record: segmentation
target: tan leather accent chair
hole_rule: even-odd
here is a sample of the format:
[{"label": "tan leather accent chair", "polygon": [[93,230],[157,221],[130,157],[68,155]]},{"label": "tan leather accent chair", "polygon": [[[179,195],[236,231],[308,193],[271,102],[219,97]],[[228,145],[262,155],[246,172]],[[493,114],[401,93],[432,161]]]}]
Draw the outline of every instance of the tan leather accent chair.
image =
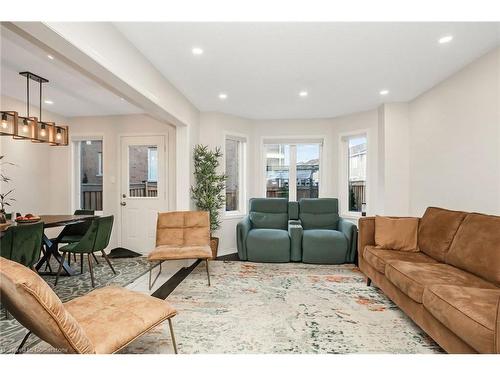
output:
[{"label": "tan leather accent chair", "polygon": [[164,321],[168,320],[174,351],[177,352],[171,319],[176,315],[176,310],[163,300],[119,287],[112,286],[93,290],[88,294],[63,303],[45,281],[36,273],[22,265],[0,256],[0,289],[2,302],[15,319],[29,331],[16,352],[20,353],[31,332],[63,353],[90,354],[110,354],[116,352]]},{"label": "tan leather accent chair", "polygon": [[158,213],[156,237],[156,247],[148,256],[148,260],[152,262],[158,262],[159,268],[159,273],[152,282],[152,270],[154,266],[150,268],[149,287],[151,289],[161,273],[161,263],[167,260],[196,259],[201,259],[206,261],[206,268],[209,287],[210,285],[210,278],[208,261],[212,256],[210,244],[210,220],[209,213],[205,211],[178,211],[172,212]]}]

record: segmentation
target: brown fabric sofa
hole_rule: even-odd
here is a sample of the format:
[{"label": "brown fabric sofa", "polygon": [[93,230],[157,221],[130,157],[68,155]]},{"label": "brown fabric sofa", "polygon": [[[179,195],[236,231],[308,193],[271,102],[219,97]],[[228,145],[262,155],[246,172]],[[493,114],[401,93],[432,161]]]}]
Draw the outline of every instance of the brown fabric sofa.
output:
[{"label": "brown fabric sofa", "polygon": [[500,353],[500,217],[475,213],[469,213],[429,207],[419,221],[418,238],[419,252],[406,252],[388,249],[380,249],[375,246],[375,217],[360,218],[359,225],[358,249],[359,255],[359,268],[367,277],[368,286],[372,281],[418,325],[425,331],[445,350],[450,353]]}]

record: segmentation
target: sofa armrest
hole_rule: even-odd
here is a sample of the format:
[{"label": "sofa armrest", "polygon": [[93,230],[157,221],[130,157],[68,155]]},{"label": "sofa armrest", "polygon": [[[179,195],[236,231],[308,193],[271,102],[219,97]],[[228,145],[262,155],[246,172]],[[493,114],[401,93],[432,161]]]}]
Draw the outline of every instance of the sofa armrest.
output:
[{"label": "sofa armrest", "polygon": [[237,236],[237,245],[238,255],[241,260],[247,260],[246,238],[249,232],[252,228],[252,225],[248,215],[238,223],[236,228]]},{"label": "sofa armrest", "polygon": [[497,304],[496,324],[495,343],[496,349],[496,353],[499,354],[500,354],[500,295]]},{"label": "sofa armrest", "polygon": [[359,228],[358,241],[358,257],[362,257],[364,248],[368,245],[375,245],[375,217],[361,217],[358,221]]},{"label": "sofa armrest", "polygon": [[288,230],[290,238],[290,257],[292,261],[302,261],[302,241],[303,229],[300,220],[289,220],[288,225]]},{"label": "sofa armrest", "polygon": [[343,233],[346,237],[348,241],[348,251],[346,255],[346,263],[356,263],[357,243],[357,229],[356,225],[352,222],[343,218],[339,218],[338,226],[338,230]]}]

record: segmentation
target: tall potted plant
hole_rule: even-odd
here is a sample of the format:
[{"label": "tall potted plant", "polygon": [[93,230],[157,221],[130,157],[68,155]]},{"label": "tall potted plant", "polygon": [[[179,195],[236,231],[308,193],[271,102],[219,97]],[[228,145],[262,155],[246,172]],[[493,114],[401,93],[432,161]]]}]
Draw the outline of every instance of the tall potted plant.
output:
[{"label": "tall potted plant", "polygon": [[226,175],[218,173],[218,170],[222,156],[222,152],[218,147],[213,150],[204,145],[196,145],[194,151],[194,167],[195,185],[191,187],[192,197],[196,205],[199,210],[208,211],[210,214],[210,220],[211,242],[212,256],[214,259],[217,255],[219,239],[213,236],[215,231],[220,228],[221,221],[220,216],[220,210],[224,207],[225,199],[223,192],[225,188]]}]

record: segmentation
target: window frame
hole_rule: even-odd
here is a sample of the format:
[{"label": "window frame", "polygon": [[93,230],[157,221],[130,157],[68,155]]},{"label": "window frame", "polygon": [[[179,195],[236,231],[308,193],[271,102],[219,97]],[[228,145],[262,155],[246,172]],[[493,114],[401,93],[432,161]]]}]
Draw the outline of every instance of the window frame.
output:
[{"label": "window frame", "polygon": [[105,137],[103,133],[94,133],[86,135],[84,134],[81,135],[71,136],[69,144],[71,145],[71,171],[70,175],[71,197],[71,211],[73,212],[78,209],[81,209],[81,198],[80,183],[81,165],[80,142],[87,141],[102,141],[102,147],[101,154],[102,160],[102,173],[103,171],[102,178],[102,196],[103,210],[97,211],[96,209],[95,214],[99,216],[104,214],[105,207],[105,203],[108,199],[105,187],[107,179],[104,173],[104,162],[106,159],[107,152],[106,147]]},{"label": "window frame", "polygon": [[[261,160],[261,168],[262,172],[261,176],[262,197],[267,197],[267,190],[266,186],[267,182],[266,169],[267,165],[266,150],[266,145],[273,144],[278,144],[289,145],[290,151],[289,189],[288,198],[289,201],[296,201],[297,197],[297,166],[296,162],[297,154],[297,145],[304,144],[319,144],[319,182],[318,197],[321,198],[324,194],[325,184],[321,182],[325,181],[323,168],[324,162],[323,158],[326,141],[326,136],[317,135],[319,136],[265,136],[261,137],[261,150],[260,154]],[[294,183],[290,185],[290,181],[294,181]]]},{"label": "window frame", "polygon": [[339,135],[339,184],[338,188],[339,196],[339,210],[342,217],[358,219],[362,216],[362,212],[354,211],[349,211],[349,140],[353,138],[365,137],[367,146],[365,172],[365,195],[366,211],[368,211],[370,201],[369,197],[370,181],[369,175],[370,149],[370,134],[369,129],[361,129],[356,131],[341,133]]},{"label": "window frame", "polygon": [[[238,189],[239,187],[238,196],[238,206],[236,210],[226,211],[226,206],[224,203],[224,218],[239,218],[245,216],[247,211],[247,188],[246,184],[247,180],[246,176],[247,174],[247,158],[248,138],[246,135],[232,132],[224,132],[223,137],[223,172],[226,173],[226,140],[230,139],[238,142]],[[224,196],[226,195],[226,191],[224,188]]]},{"label": "window frame", "polygon": [[100,152],[98,152],[98,171],[96,175],[96,177],[102,177],[103,175],[103,158],[102,151]]}]

